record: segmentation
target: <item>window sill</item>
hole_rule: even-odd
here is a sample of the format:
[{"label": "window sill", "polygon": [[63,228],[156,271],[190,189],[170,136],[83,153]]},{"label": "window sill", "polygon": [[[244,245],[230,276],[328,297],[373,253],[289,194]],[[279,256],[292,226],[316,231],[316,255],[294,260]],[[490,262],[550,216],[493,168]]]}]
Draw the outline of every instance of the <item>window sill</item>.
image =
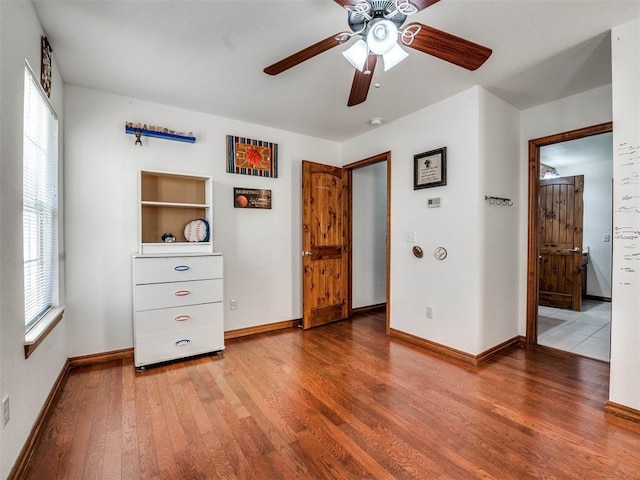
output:
[{"label": "window sill", "polygon": [[33,352],[62,319],[64,312],[64,306],[60,306],[52,309],[32,328],[25,335],[24,348],[25,354],[25,358],[28,358]]}]

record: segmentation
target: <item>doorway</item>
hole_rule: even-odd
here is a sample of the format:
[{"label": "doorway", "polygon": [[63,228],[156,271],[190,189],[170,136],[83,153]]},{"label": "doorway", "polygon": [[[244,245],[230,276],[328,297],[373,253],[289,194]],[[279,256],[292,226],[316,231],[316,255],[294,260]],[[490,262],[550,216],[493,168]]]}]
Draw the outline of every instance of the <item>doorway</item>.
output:
[{"label": "doorway", "polygon": [[385,331],[389,335],[390,327],[390,223],[391,173],[391,152],[386,152],[342,167],[338,167],[306,161],[302,161],[302,211],[303,215],[302,236],[303,279],[302,298],[303,309],[302,328],[307,329],[353,316],[353,180],[355,170],[374,165],[384,163],[386,167],[384,191],[379,192],[386,201],[386,214],[383,220],[384,252],[384,303],[372,307],[385,307]]},{"label": "doorway", "polygon": [[342,167],[348,172],[349,204],[348,210],[349,214],[349,266],[350,270],[349,307],[350,316],[356,311],[365,311],[370,308],[385,308],[385,329],[388,335],[390,327],[390,215],[391,183],[391,152],[386,152]]},{"label": "doorway", "polygon": [[[606,143],[612,131],[612,122],[585,128],[529,141],[529,228],[527,306],[527,345],[541,344],[608,361],[610,316],[611,241],[610,220],[611,214],[610,197],[598,202],[594,197],[600,185],[604,184],[610,195],[611,181],[597,177],[600,166],[587,164],[590,158],[568,156],[573,147],[584,146],[583,153],[593,153],[597,144]],[[584,242],[580,244],[582,262],[576,262],[582,285],[582,307],[576,311],[552,305],[540,306],[540,281],[545,267],[541,265],[541,253],[540,222],[541,170],[549,179],[586,173],[584,230]],[[602,222],[603,215],[607,217],[609,223]],[[608,286],[602,277],[608,277]]]}]

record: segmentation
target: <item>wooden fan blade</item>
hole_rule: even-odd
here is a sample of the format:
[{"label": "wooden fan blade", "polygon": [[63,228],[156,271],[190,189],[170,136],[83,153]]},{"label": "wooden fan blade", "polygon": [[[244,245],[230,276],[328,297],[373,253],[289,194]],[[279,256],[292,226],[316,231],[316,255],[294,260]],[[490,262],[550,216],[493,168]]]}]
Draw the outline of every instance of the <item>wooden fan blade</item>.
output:
[{"label": "wooden fan blade", "polygon": [[370,72],[366,74],[356,69],[348,102],[348,106],[354,106],[364,102],[366,100],[377,61],[377,55],[369,55],[365,69]]},{"label": "wooden fan blade", "polygon": [[283,59],[265,68],[264,72],[270,75],[277,75],[323,52],[340,44],[340,43],[333,35],[314,44]]},{"label": "wooden fan blade", "polygon": [[419,11],[424,9],[434,4],[439,2],[441,0],[409,0],[410,2],[411,3],[417,7]]},{"label": "wooden fan blade", "polygon": [[406,27],[419,24],[422,28],[414,38],[412,43],[406,46],[439,58],[472,71],[480,67],[492,54],[492,50],[480,45],[464,39],[422,24],[416,22]]}]

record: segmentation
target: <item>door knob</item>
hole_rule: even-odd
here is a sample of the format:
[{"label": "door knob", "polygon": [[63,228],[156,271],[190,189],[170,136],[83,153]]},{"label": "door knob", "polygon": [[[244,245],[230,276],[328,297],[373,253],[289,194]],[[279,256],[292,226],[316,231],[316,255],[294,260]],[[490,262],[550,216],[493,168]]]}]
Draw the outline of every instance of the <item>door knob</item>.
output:
[{"label": "door knob", "polygon": [[580,253],[581,251],[581,249],[577,247],[575,247],[571,249],[571,252],[576,253]]},{"label": "door knob", "polygon": [[307,251],[303,251],[302,254],[304,256],[312,256],[313,254],[313,252],[306,250]]}]

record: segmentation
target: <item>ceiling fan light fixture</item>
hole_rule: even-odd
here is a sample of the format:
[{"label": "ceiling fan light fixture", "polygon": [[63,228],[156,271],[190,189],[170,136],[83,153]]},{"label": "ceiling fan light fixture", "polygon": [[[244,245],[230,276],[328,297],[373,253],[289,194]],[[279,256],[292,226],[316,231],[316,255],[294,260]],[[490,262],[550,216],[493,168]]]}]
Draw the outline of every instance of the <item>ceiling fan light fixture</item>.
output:
[{"label": "ceiling fan light fixture", "polygon": [[379,55],[384,55],[393,49],[394,45],[397,45],[398,33],[398,29],[396,25],[389,20],[385,19],[375,20],[371,22],[367,37],[367,44],[372,53]]},{"label": "ceiling fan light fixture", "polygon": [[390,69],[396,65],[409,56],[407,52],[402,49],[398,43],[395,43],[395,45],[388,53],[383,54],[384,68],[384,72]]},{"label": "ceiling fan light fixture", "polygon": [[342,53],[345,58],[358,70],[362,71],[369,54],[369,48],[366,42],[362,39],[360,39],[348,49]]}]

